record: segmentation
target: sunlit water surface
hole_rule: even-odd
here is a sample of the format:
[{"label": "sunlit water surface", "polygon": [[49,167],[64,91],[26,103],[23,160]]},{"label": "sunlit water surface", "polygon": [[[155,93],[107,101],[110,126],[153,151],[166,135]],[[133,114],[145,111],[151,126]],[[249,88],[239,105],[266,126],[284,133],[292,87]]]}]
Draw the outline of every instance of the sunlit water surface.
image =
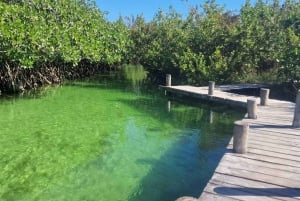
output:
[{"label": "sunlit water surface", "polygon": [[233,121],[241,118],[241,114],[219,107],[212,107],[191,102],[187,103],[181,103],[174,100],[168,102],[168,98],[155,90],[148,91],[139,86],[103,81],[99,82],[79,82],[59,87],[48,89],[39,94],[17,98],[1,98],[0,106],[0,201],[31,201],[35,200],[42,201],[123,201],[127,200],[134,201],[170,201],[182,196],[199,196],[213,172],[223,154],[232,132]]}]

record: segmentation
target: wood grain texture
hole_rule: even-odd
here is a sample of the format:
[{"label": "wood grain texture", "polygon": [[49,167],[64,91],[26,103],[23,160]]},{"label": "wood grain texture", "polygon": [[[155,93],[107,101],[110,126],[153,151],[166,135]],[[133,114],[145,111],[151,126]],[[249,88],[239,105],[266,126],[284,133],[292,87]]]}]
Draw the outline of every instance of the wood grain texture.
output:
[{"label": "wood grain texture", "polygon": [[[216,169],[214,174],[201,195],[198,200],[212,200],[221,201],[238,200],[245,200],[249,201],[264,200],[268,201],[277,200],[300,201],[300,129],[292,127],[295,104],[290,102],[269,99],[267,107],[258,105],[257,110],[257,119],[249,119],[245,118],[241,120],[250,124],[248,140],[248,150],[247,154],[237,154],[232,152],[232,139],[228,145],[227,150]],[[178,86],[167,87],[161,86],[162,89],[172,93],[178,94],[218,103],[230,105],[236,107],[242,107],[246,109],[247,105],[247,99],[255,98],[259,104],[259,97],[252,97],[225,92],[234,89],[242,89],[243,85],[228,85],[224,86],[216,86],[213,96],[208,96],[208,87]],[[245,88],[255,88],[251,85],[245,85]],[[258,88],[262,86],[257,85]]]}]

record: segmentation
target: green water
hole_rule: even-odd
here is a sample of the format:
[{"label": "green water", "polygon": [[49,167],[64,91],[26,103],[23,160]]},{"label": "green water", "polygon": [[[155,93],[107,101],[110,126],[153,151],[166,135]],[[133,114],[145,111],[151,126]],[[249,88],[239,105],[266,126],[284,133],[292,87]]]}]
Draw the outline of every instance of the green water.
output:
[{"label": "green water", "polygon": [[7,201],[44,201],[48,200],[59,201],[116,201],[121,200],[140,201],[147,200],[156,201],[160,200],[164,201],[173,200],[183,195],[199,196],[219,161],[231,136],[233,121],[242,117],[241,114],[221,108],[192,103],[181,103],[174,100],[168,103],[168,98],[155,90],[149,91],[138,86],[113,84],[108,81],[89,83],[79,82],[61,87],[51,88],[40,94],[18,98],[8,98],[0,100],[0,201]]}]

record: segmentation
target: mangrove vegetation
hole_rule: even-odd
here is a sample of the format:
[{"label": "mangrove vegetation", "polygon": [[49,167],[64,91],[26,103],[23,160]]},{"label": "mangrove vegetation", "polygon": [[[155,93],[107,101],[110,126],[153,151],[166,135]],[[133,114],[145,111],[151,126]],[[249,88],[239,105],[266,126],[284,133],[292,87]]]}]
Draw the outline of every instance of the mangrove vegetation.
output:
[{"label": "mangrove vegetation", "polygon": [[61,83],[67,79],[78,79],[119,69],[134,65],[141,65],[147,70],[151,81],[160,82],[164,77],[166,73],[172,73],[178,82],[200,85],[206,84],[208,80],[214,80],[219,83],[238,82],[289,82],[295,85],[300,83],[300,2],[296,0],[272,0],[268,1],[258,0],[252,5],[250,0],[246,0],[239,12],[230,12],[213,0],[207,0],[197,7],[191,7],[188,16],[184,17],[171,7],[168,11],[159,10],[152,20],[148,21],[142,16],[130,16],[111,22],[105,18],[105,12],[98,7],[93,0],[71,0],[57,1],[35,0],[0,0],[0,91],[7,93],[13,93],[35,88],[46,84]]}]

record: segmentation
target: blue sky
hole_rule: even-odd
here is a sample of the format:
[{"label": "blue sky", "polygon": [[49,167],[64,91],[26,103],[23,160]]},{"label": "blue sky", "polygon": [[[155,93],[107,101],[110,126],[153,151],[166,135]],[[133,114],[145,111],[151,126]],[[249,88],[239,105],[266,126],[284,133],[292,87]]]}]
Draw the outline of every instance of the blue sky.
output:
[{"label": "blue sky", "polygon": [[[111,21],[115,21],[120,15],[125,16],[135,16],[139,14],[143,14],[147,21],[150,21],[158,10],[158,9],[162,9],[166,12],[171,4],[173,8],[184,16],[186,16],[191,5],[199,5],[205,1],[203,0],[187,0],[189,1],[183,0],[96,0],[96,4],[97,4],[101,11],[107,11],[109,14],[105,17]],[[216,0],[217,3],[221,5],[226,5],[226,10],[230,10],[238,12],[241,7],[245,1],[243,0]]]}]

